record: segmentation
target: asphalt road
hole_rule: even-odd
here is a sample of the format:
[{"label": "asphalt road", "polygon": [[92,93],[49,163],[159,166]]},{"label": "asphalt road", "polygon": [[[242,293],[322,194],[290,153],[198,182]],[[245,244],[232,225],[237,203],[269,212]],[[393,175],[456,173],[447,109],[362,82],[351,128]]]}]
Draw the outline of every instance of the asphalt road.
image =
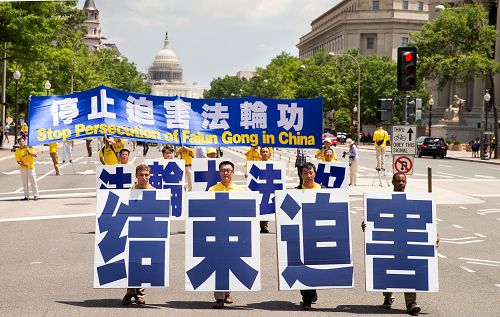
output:
[{"label": "asphalt road", "polygon": [[[13,159],[0,160],[0,231],[4,235],[0,242],[1,268],[0,283],[5,291],[0,310],[2,316],[154,316],[163,315],[186,316],[258,316],[263,314],[275,316],[313,315],[318,316],[375,316],[383,314],[406,315],[402,294],[396,294],[395,308],[389,311],[379,308],[383,295],[364,291],[363,235],[359,226],[362,219],[362,195],[364,191],[390,191],[389,187],[372,186],[374,161],[373,151],[361,150],[360,186],[350,189],[353,258],[355,266],[355,285],[353,289],[319,290],[319,301],[311,312],[303,312],[299,306],[301,298],[298,291],[287,292],[277,291],[276,257],[274,227],[271,234],[263,235],[261,243],[262,291],[256,292],[234,292],[235,303],[222,311],[211,310],[212,296],[210,292],[184,292],[184,222],[174,222],[172,226],[170,287],[165,289],[148,289],[145,307],[122,307],[120,302],[125,290],[111,289],[93,289],[93,271],[95,216],[95,176],[92,172],[96,165],[96,157],[87,158],[83,144],[79,144],[74,154],[73,164],[62,166],[63,176],[53,176],[50,159],[46,153],[39,156],[37,167],[41,200],[24,202],[16,200],[22,197],[20,182]],[[477,163],[423,158],[415,158],[415,175],[409,177],[408,191],[427,191],[427,168],[431,166],[433,173],[433,190],[437,200],[438,229],[441,239],[439,266],[440,293],[418,294],[418,302],[422,307],[422,315],[437,316],[500,316],[500,167]],[[224,150],[224,156],[237,162],[237,181],[243,183],[243,161],[240,153],[244,149]],[[293,150],[275,150],[274,159],[294,162]],[[135,163],[142,162],[141,148],[134,153]],[[297,177],[290,172],[288,186],[296,185]],[[148,157],[158,157],[161,153],[151,147]],[[340,156],[342,148],[338,148],[336,153]]]}]

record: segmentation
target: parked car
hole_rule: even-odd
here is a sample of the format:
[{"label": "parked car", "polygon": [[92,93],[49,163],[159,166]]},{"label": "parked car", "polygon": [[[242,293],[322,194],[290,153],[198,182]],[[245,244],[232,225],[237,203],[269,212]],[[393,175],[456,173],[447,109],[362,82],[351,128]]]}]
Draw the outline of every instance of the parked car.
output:
[{"label": "parked car", "polygon": [[346,133],[342,132],[338,132],[337,135],[337,140],[340,144],[344,144],[346,139],[347,139],[347,137]]},{"label": "parked car", "polygon": [[420,146],[428,136],[421,136],[416,139],[416,145],[418,149]]},{"label": "parked car", "polygon": [[[427,156],[431,156],[434,158],[439,157],[443,160],[447,154],[447,147],[444,139],[442,138],[425,137],[422,142],[417,149],[417,153],[418,157]],[[418,138],[417,143],[418,145]]]}]

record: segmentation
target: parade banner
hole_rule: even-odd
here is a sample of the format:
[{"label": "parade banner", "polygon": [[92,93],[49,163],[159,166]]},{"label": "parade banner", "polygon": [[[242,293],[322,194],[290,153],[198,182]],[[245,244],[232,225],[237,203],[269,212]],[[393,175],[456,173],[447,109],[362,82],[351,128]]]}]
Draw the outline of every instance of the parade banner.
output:
[{"label": "parade banner", "polygon": [[347,167],[347,163],[337,162],[330,162],[314,161],[317,171],[315,178],[315,182],[320,184],[327,188],[344,188],[348,187]]},{"label": "parade banner", "polygon": [[192,191],[208,191],[209,188],[221,181],[219,173],[219,164],[225,159],[219,158],[193,158],[191,168]]},{"label": "parade banner", "polygon": [[116,190],[97,190],[94,271],[94,288],[130,288],[153,287],[167,287],[169,283],[169,230],[170,190],[166,189],[150,190],[120,189]]},{"label": "parade banner", "polygon": [[435,245],[437,240],[436,211],[432,193],[364,193],[365,223],[365,256],[366,290],[371,291],[406,292],[439,292],[437,251]]},{"label": "parade banner", "polygon": [[148,142],[193,146],[236,146],[265,145],[276,147],[309,148],[320,148],[321,142],[323,109],[322,98],[306,99],[271,99],[250,97],[217,99],[199,99],[157,96],[127,92],[103,86],[70,95],[52,96],[31,96],[29,108],[29,133],[28,144],[31,146],[68,140],[91,138],[105,135]]},{"label": "parade banner", "polygon": [[186,260],[185,290],[190,291],[257,291],[261,289],[260,276],[260,247],[259,220],[257,210],[258,193],[252,192],[187,192],[188,212],[185,225],[186,231],[185,248]]},{"label": "parade banner", "polygon": [[96,190],[103,189],[126,189],[131,188],[134,183],[135,177],[135,166],[131,164],[119,164],[117,165],[100,165],[96,167]]},{"label": "parade banner", "polygon": [[282,190],[286,188],[286,162],[278,161],[280,162],[266,161],[247,161],[247,186],[249,190],[258,192],[260,196],[258,205],[259,207],[260,220],[275,220],[275,190]]},{"label": "parade banner", "polygon": [[150,175],[149,184],[156,189],[170,189],[171,195],[171,208],[170,219],[172,220],[185,219],[185,194],[184,190],[185,178],[185,160],[168,160],[161,158],[159,159],[146,159],[144,163],[150,167]]},{"label": "parade banner", "polygon": [[353,265],[351,253],[351,244],[348,188],[340,189],[300,190],[290,190],[276,191],[276,208],[277,242],[279,285],[279,290],[297,290],[331,288],[353,288]]}]

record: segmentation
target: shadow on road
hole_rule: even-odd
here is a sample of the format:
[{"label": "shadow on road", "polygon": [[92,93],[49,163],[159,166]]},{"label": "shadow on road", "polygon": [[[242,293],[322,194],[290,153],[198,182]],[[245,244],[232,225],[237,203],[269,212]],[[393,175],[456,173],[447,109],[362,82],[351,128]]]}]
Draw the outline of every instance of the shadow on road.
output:
[{"label": "shadow on road", "polygon": [[129,305],[121,305],[121,299],[114,298],[112,299],[96,299],[81,301],[56,301],[56,303],[59,303],[74,306],[80,307],[95,308],[138,308],[143,309],[147,308],[154,309],[159,309],[154,305],[137,305],[133,304]]},{"label": "shadow on road", "polygon": [[[160,307],[170,308],[177,309],[201,309],[205,310],[208,309],[212,309],[213,302],[209,301],[170,301],[163,304],[157,304],[153,306]],[[240,306],[232,304],[226,304],[224,309],[233,310],[250,310],[250,308],[246,306]]]}]

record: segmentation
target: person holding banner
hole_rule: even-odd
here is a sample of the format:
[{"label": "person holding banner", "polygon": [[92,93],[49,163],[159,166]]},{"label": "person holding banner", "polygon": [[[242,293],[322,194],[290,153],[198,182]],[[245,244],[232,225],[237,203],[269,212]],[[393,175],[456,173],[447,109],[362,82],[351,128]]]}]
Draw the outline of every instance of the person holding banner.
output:
[{"label": "person holding banner", "polygon": [[111,143],[109,139],[108,139],[105,135],[103,139],[105,143],[104,147],[99,150],[99,156],[100,162],[104,165],[114,165],[119,163],[117,156],[117,152],[115,148]]},{"label": "person holding banner", "polygon": [[[219,165],[219,173],[221,181],[207,190],[213,192],[228,191],[244,191],[244,189],[238,185],[234,184],[232,180],[234,175],[234,164],[229,161],[222,161]],[[234,301],[231,296],[231,292],[217,291],[213,293],[216,301],[213,306],[214,309],[220,309],[224,308],[224,304],[232,304]]]},{"label": "person holding banner", "polygon": [[[154,189],[154,187],[149,184],[150,174],[150,167],[146,164],[142,163],[136,167],[136,183],[130,189]],[[128,288],[125,295],[122,300],[122,305],[128,305],[132,303],[132,298],[134,298],[136,304],[141,305],[145,304],[145,292],[144,288]]]},{"label": "person holding banner", "polygon": [[34,160],[37,156],[37,154],[33,147],[26,147],[26,139],[21,137],[17,140],[19,147],[15,152],[15,161],[19,164],[20,168],[21,176],[23,187],[25,197],[21,200],[29,200],[29,196],[28,179],[31,185],[35,201],[38,200],[38,187],[36,181],[36,173],[34,164]]},{"label": "person holding banner", "polygon": [[338,159],[335,158],[336,155],[334,155],[334,150],[333,148],[329,148],[324,150],[324,154],[323,161],[326,162],[334,162]]},{"label": "person holding banner", "polygon": [[374,133],[373,138],[374,143],[375,141],[375,146],[377,163],[376,170],[378,171],[382,170],[385,171],[384,162],[384,158],[386,147],[387,141],[389,140],[388,137],[388,132],[383,129],[383,125],[381,123],[377,124],[377,129]]},{"label": "person holding banner", "polygon": [[72,151],[74,144],[74,142],[72,141],[64,141],[63,144],[63,156],[62,154],[63,159],[62,163],[65,163],[67,159],[70,162],[68,163],[72,163]]},{"label": "person holding banner", "polygon": [[315,154],[315,158],[325,162],[325,151],[331,148],[333,157],[332,156],[332,161],[337,161],[337,158],[335,150],[331,147],[332,143],[332,142],[331,138],[328,138],[328,137],[323,140],[323,145],[321,149],[317,150]]},{"label": "person holding banner", "polygon": [[127,149],[124,148],[120,150],[119,155],[119,164],[128,164],[129,162],[129,155],[130,151]]},{"label": "person holding banner", "polygon": [[[269,147],[265,146],[262,146],[260,149],[260,155],[261,161],[271,161],[270,151]],[[268,227],[269,221],[260,221],[260,233],[269,233],[269,231]]]},{"label": "person holding banner", "polygon": [[[316,167],[312,162],[307,162],[299,167],[300,176],[302,180],[302,185],[297,186],[296,189],[320,189],[325,187],[315,182],[316,171]],[[307,290],[299,290],[302,296],[302,300],[303,304],[302,305],[304,310],[310,310],[312,303],[315,303],[318,299],[317,291],[314,289],[309,289]]]},{"label": "person holding banner", "polygon": [[216,148],[212,147],[209,147],[207,150],[207,158],[217,158],[218,156],[217,157],[217,152]]},{"label": "person holding banner", "polygon": [[55,174],[59,176],[59,175],[63,175],[60,172],[59,168],[58,155],[58,143],[56,142],[54,143],[49,144],[49,154],[52,160],[54,166]]},{"label": "person holding banner", "polygon": [[194,150],[192,148],[184,146],[180,146],[175,153],[176,158],[177,157],[181,156],[180,157],[185,160],[185,176],[187,180],[188,184],[187,185],[187,190],[190,191],[192,190],[191,169],[192,160],[195,156]]},{"label": "person holding banner", "polygon": [[174,150],[173,146],[169,145],[165,145],[162,149],[162,158],[168,160],[175,158],[174,157]]},{"label": "person holding banner", "polygon": [[[416,303],[416,292],[405,292],[404,294],[407,312],[411,314],[416,314],[421,311],[421,307]],[[394,192],[405,192],[407,181],[406,174],[399,172],[393,174],[392,183]],[[393,296],[393,292],[383,292],[384,300],[382,307],[386,309],[391,309],[395,299]],[[364,233],[366,225],[363,220],[361,226]],[[436,244],[437,248],[439,245],[439,233],[438,235]]]}]

